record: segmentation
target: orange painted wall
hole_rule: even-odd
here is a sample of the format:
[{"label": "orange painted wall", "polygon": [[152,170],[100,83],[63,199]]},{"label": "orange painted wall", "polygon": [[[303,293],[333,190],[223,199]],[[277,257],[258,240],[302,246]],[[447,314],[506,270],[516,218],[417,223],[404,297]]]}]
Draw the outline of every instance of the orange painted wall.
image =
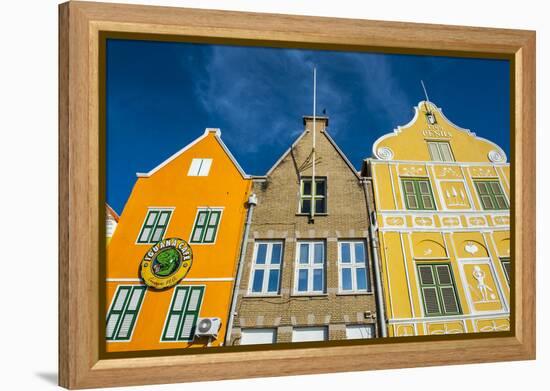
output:
[{"label": "orange painted wall", "polygon": [[[130,285],[139,283],[139,268],[142,257],[153,244],[136,244],[138,236],[149,207],[174,208],[170,221],[163,238],[176,237],[189,241],[198,207],[219,207],[223,209],[216,240],[214,244],[191,244],[193,255],[193,263],[188,275],[179,283],[187,285],[202,285],[206,287],[199,317],[221,317],[222,325],[218,339],[212,343],[213,347],[223,343],[231,298],[233,280],[215,281],[201,280],[214,278],[234,279],[236,270],[246,214],[245,204],[249,195],[251,181],[242,175],[223,148],[214,131],[209,131],[203,138],[150,176],[138,178],[121,216],[116,230],[107,249],[107,312],[118,285]],[[190,346],[188,342],[160,342],[163,327],[174,291],[174,287],[162,291],[148,289],[136,323],[132,339],[128,342],[107,342],[107,351],[123,351],[180,348]],[[208,176],[186,176],[193,158],[212,158],[213,162]],[[201,341],[191,346],[205,346]],[[127,282],[118,279],[132,279]]]}]

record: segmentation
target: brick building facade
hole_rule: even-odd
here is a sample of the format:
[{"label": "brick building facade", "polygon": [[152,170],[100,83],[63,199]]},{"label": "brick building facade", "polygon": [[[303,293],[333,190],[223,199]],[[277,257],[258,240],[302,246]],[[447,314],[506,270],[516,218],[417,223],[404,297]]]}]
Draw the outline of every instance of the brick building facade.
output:
[{"label": "brick building facade", "polygon": [[[242,274],[235,293],[237,297],[234,310],[229,345],[322,340],[334,340],[374,337],[378,335],[377,316],[372,256],[369,238],[369,209],[374,210],[371,183],[361,176],[326,132],[328,117],[316,117],[315,189],[312,180],[312,141],[313,117],[305,116],[304,131],[265,176],[254,179],[252,191],[257,195],[258,203],[253,212],[245,253],[241,261]],[[310,208],[315,208],[313,219]]]}]

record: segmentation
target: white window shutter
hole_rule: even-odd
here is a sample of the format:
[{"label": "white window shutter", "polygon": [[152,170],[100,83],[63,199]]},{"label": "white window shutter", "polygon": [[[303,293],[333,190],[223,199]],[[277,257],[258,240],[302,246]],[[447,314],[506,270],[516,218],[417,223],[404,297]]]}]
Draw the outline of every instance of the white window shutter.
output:
[{"label": "white window shutter", "polygon": [[212,161],[212,159],[202,159],[202,163],[199,170],[198,175],[199,176],[208,176],[211,167]]},{"label": "white window shutter", "polygon": [[199,174],[199,169],[201,165],[202,159],[192,159],[192,161],[187,175],[190,176],[198,176]]}]

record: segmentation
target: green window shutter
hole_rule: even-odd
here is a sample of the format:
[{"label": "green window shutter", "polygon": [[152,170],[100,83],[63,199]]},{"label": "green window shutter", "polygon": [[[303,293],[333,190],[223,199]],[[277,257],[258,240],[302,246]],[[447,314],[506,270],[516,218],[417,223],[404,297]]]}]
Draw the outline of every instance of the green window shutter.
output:
[{"label": "green window shutter", "polygon": [[437,289],[434,287],[423,287],[422,292],[424,300],[426,313],[428,315],[437,315],[441,314],[441,310],[439,304]]},{"label": "green window shutter", "polygon": [[200,286],[178,286],[175,291],[167,318],[162,338],[163,341],[192,341],[194,338],[195,329],[202,303],[204,292],[204,287]]},{"label": "green window shutter", "polygon": [[414,210],[435,210],[435,205],[429,181],[422,179],[402,179],[402,185],[407,209]]},{"label": "green window shutter", "polygon": [[206,227],[208,223],[209,213],[207,210],[202,210],[198,212],[194,228],[192,234],[190,242],[193,243],[201,243],[205,235]]},{"label": "green window shutter", "polygon": [[415,192],[415,188],[414,181],[410,180],[403,180],[403,187],[405,195],[405,198],[407,209],[417,209],[420,207],[419,206]]},{"label": "green window shutter", "polygon": [[218,227],[221,214],[221,212],[219,211],[211,211],[209,216],[208,219],[204,236],[204,242],[207,243],[211,243],[215,240]]},{"label": "green window shutter", "polygon": [[150,239],[153,233],[153,231],[157,221],[159,213],[157,210],[149,210],[146,216],[142,229],[138,238],[138,243],[150,243]]},{"label": "green window shutter", "polygon": [[488,210],[501,210],[508,209],[509,206],[502,188],[499,182],[494,180],[492,181],[485,181],[475,181],[475,184],[483,209]]},{"label": "green window shutter", "polygon": [[455,315],[460,313],[460,308],[452,274],[451,269],[449,264],[419,264],[417,267],[421,289],[425,312],[427,316]]},{"label": "green window shutter", "polygon": [[170,210],[154,209],[150,209],[147,214],[142,228],[140,233],[138,237],[138,243],[156,243],[160,241],[163,237],[167,227],[172,211]]},{"label": "green window shutter", "polygon": [[146,289],[144,286],[120,286],[117,291],[113,300],[111,308],[107,316],[106,337],[107,340],[129,340],[136,322],[140,307],[141,307]]},{"label": "green window shutter", "polygon": [[163,334],[162,340],[167,341],[175,341],[177,338],[177,334],[179,327],[181,317],[184,311],[188,296],[189,287],[185,286],[179,286],[175,288],[174,294],[169,312],[167,317]]}]

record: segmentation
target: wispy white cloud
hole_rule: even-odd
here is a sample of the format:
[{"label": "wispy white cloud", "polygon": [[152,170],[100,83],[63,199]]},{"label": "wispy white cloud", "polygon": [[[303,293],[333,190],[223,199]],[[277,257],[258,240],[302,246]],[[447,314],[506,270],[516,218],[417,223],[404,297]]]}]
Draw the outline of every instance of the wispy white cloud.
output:
[{"label": "wispy white cloud", "polygon": [[318,99],[318,112],[326,107],[331,120],[330,132],[334,135],[359,129],[349,129],[354,122],[351,117],[366,110],[390,117],[397,111],[410,110],[409,101],[392,74],[390,62],[382,55],[363,53],[330,52],[261,48],[212,46],[205,65],[205,78],[195,82],[196,94],[205,110],[214,118],[222,118],[225,125],[231,127],[228,137],[234,141],[240,140],[237,147],[247,153],[256,153],[266,146],[279,145],[287,146],[302,130],[301,115],[312,113],[312,71],[314,64],[318,69],[317,95]]}]

